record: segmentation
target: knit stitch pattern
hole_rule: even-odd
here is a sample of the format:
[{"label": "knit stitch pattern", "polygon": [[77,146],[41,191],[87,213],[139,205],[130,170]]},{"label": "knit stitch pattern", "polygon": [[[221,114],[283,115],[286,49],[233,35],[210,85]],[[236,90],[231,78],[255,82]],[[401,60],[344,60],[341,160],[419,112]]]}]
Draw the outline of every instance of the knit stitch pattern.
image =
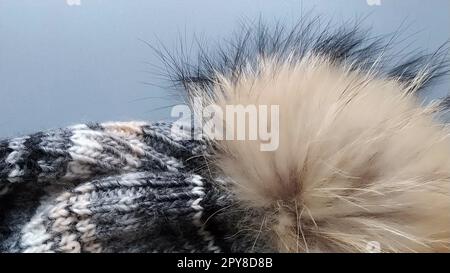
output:
[{"label": "knit stitch pattern", "polygon": [[[223,218],[223,214],[218,212],[230,204],[232,196],[222,189],[219,184],[204,174],[206,146],[202,140],[188,140],[178,137],[172,132],[170,123],[118,122],[115,123],[84,124],[38,133],[23,137],[0,141],[0,251],[5,252],[218,252],[227,250],[231,247],[226,241],[217,219]],[[214,233],[220,234],[218,242]]]}]

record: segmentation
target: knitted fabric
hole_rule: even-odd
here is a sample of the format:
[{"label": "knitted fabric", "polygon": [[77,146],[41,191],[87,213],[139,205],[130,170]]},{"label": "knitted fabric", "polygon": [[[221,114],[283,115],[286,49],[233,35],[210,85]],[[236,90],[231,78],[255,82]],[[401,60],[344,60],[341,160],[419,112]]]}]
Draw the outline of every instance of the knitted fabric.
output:
[{"label": "knitted fabric", "polygon": [[[199,252],[213,252],[228,251],[236,247],[229,243],[226,234],[236,233],[226,224],[232,215],[219,213],[230,204],[232,197],[217,182],[204,175],[206,145],[200,140],[184,140],[173,136],[170,123],[146,123],[131,122],[123,123],[83,124],[63,129],[41,132],[28,136],[0,141],[0,251],[5,252]],[[237,249],[247,248],[243,239]]]}]

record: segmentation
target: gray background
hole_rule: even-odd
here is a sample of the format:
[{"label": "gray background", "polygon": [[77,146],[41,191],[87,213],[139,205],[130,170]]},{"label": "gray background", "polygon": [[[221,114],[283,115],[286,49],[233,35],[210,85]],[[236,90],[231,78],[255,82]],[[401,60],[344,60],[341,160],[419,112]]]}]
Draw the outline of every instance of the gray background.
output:
[{"label": "gray background", "polygon": [[[70,6],[63,0],[0,0],[0,137],[16,135],[88,121],[131,120],[157,120],[170,118],[170,106],[176,102],[171,91],[142,83],[161,84],[161,80],[154,74],[154,69],[147,63],[160,64],[153,52],[140,39],[153,43],[157,41],[156,37],[169,48],[175,45],[180,36],[200,35],[210,42],[223,37],[227,37],[243,19],[254,19],[260,16],[267,20],[279,20],[291,24],[309,11],[340,22],[353,18],[367,17],[363,24],[373,27],[374,34],[385,34],[396,30],[406,21],[405,35],[413,41],[412,47],[433,50],[449,39],[450,0],[381,0],[380,6],[369,6],[365,0],[319,1],[279,1],[233,0],[222,1],[202,0],[157,1],[131,0],[81,0],[80,6]],[[448,79],[436,88],[430,98],[442,96],[449,92]]]}]

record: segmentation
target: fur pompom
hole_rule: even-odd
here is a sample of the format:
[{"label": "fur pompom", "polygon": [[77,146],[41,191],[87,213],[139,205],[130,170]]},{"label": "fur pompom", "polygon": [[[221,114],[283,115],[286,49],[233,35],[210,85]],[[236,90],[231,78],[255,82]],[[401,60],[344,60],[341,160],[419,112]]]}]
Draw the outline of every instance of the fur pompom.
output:
[{"label": "fur pompom", "polygon": [[214,163],[231,182],[238,197],[248,207],[265,211],[262,225],[263,232],[270,232],[278,251],[366,251],[369,241],[379,242],[382,251],[448,251],[450,240],[450,144],[449,131],[432,120],[433,106],[420,107],[413,96],[405,91],[409,88],[394,81],[380,80],[359,72],[349,72],[348,68],[334,65],[328,60],[312,55],[294,65],[276,64],[268,60],[261,60],[262,69],[257,76],[250,74],[233,84],[224,79],[217,83],[217,94],[227,94],[214,98],[217,105],[280,105],[279,148],[272,152],[260,151],[259,141],[216,141],[217,157]]},{"label": "fur pompom", "polygon": [[224,108],[228,105],[279,105],[279,148],[273,151],[260,151],[260,140],[212,140],[213,157],[211,161],[225,179],[245,210],[258,212],[254,218],[246,222],[248,230],[255,230],[255,238],[269,238],[267,243],[280,252],[366,252],[371,242],[377,242],[382,252],[448,252],[450,248],[450,136],[448,128],[435,120],[435,114],[441,110],[443,104],[435,103],[423,106],[415,95],[436,77],[444,73],[446,62],[442,60],[443,52],[414,58],[404,63],[388,68],[380,62],[384,49],[380,42],[366,39],[355,29],[333,33],[312,31],[312,24],[303,24],[290,33],[278,28],[272,32],[261,26],[253,28],[234,44],[235,51],[221,50],[218,58],[203,58],[199,66],[192,70],[179,66],[176,75],[191,96],[200,96],[206,101]]}]

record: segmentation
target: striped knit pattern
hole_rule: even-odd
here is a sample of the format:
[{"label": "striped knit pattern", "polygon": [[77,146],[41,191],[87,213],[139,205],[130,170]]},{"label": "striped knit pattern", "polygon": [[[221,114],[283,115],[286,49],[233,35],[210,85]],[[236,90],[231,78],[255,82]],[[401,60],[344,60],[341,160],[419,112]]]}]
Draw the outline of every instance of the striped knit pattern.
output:
[{"label": "striped knit pattern", "polygon": [[[231,203],[231,195],[205,173],[205,161],[206,145],[201,141],[184,139],[171,132],[171,123],[117,122],[119,123],[84,124],[7,140],[0,141],[0,251],[7,252],[215,252],[226,251],[232,248],[220,228],[220,221],[228,219],[220,212]],[[224,233],[235,233],[231,230]]]}]

